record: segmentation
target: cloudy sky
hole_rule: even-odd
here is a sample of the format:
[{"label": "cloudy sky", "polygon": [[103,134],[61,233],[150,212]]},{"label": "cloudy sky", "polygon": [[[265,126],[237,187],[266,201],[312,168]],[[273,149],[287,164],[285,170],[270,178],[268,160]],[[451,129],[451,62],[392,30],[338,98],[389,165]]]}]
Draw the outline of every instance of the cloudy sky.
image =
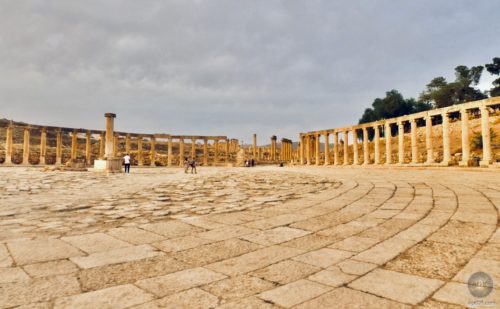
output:
[{"label": "cloudy sky", "polygon": [[[104,126],[103,112],[118,113],[116,129],[133,132],[214,135],[226,135],[250,142],[252,133],[258,133],[260,143],[267,142],[271,134],[297,139],[298,132],[326,128],[333,128],[356,123],[365,108],[390,89],[397,89],[407,96],[416,97],[433,77],[440,76],[453,80],[453,69],[458,65],[484,65],[500,55],[498,12],[500,1],[424,0],[415,1],[257,0],[200,0],[150,1],[124,0],[48,1],[0,0],[0,117],[35,123],[100,129]],[[485,73],[480,87],[490,88],[493,78]]]}]

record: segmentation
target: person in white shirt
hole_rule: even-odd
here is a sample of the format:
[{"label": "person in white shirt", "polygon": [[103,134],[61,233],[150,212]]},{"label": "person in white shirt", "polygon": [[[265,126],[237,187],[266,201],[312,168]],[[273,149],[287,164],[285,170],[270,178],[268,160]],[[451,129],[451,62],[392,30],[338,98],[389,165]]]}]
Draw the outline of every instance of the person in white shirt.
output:
[{"label": "person in white shirt", "polygon": [[123,157],[124,161],[125,173],[130,173],[130,162],[131,158],[130,158],[129,154],[125,154],[124,159]]}]

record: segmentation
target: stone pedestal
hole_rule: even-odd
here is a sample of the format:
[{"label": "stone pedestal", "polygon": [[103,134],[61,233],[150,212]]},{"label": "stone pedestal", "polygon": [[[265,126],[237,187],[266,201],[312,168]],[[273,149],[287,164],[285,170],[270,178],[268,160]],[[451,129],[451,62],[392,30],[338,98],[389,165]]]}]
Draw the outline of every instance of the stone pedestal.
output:
[{"label": "stone pedestal", "polygon": [[122,162],[123,162],[122,158],[110,158],[106,159],[94,160],[94,169],[97,170],[109,172],[114,173],[118,173],[122,172]]}]

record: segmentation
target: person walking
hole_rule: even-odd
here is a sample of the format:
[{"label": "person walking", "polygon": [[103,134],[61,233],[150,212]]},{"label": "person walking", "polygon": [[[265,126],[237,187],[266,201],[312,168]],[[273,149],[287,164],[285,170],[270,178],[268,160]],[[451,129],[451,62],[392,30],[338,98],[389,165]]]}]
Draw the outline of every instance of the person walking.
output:
[{"label": "person walking", "polygon": [[125,154],[124,158],[123,156],[124,163],[125,173],[130,173],[130,166],[131,164],[130,165],[131,156],[130,158],[129,154]]},{"label": "person walking", "polygon": [[184,158],[184,163],[185,173],[188,173],[188,168],[189,170],[190,163],[187,157]]},{"label": "person walking", "polygon": [[192,175],[194,170],[194,174],[197,174],[196,167],[196,160],[193,158],[190,163],[191,169],[191,173]]}]

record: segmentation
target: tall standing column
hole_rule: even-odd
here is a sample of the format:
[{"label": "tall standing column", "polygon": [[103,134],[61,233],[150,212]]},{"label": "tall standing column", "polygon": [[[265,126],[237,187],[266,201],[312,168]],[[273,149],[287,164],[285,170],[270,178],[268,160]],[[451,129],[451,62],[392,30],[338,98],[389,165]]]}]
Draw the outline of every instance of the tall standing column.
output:
[{"label": "tall standing column", "polygon": [[306,164],[309,165],[311,164],[311,137],[308,133],[308,135],[306,135],[306,142],[305,146],[306,150]]},{"label": "tall standing column", "polygon": [[207,138],[204,138],[203,141],[203,164],[204,166],[208,166],[208,142]]},{"label": "tall standing column", "polygon": [[24,128],[24,132],[23,149],[23,160],[22,164],[24,165],[28,165],[29,163],[30,145],[30,129],[28,128]]},{"label": "tall standing column", "polygon": [[180,138],[179,141],[179,166],[184,166],[184,161],[185,151],[184,147],[185,147],[184,143],[184,139],[182,138]]},{"label": "tall standing column", "polygon": [[191,140],[191,159],[196,159],[196,140],[197,139],[193,138]]},{"label": "tall standing column", "polygon": [[357,165],[359,164],[358,159],[359,161],[358,146],[358,140],[357,129],[354,128],[352,132],[353,136],[353,165]]},{"label": "tall standing column", "polygon": [[334,154],[334,165],[339,165],[339,161],[338,144],[339,139],[338,138],[338,133],[336,130],[333,134],[334,142],[333,140],[334,144],[333,148]]},{"label": "tall standing column", "polygon": [[461,115],[461,126],[462,148],[462,159],[460,163],[458,164],[461,166],[467,166],[469,165],[470,155],[469,132],[469,117],[468,112],[465,108],[460,111]]},{"label": "tall standing column", "polygon": [[317,133],[315,135],[315,163],[316,165],[320,165],[320,135],[321,134]]},{"label": "tall standing column", "polygon": [[12,121],[7,128],[6,131],[6,156],[5,163],[8,164],[12,164],[12,159],[13,139],[13,128]]},{"label": "tall standing column", "polygon": [[86,142],[85,155],[87,164],[90,165],[91,163],[91,131],[87,131],[86,134]]},{"label": "tall standing column", "polygon": [[376,125],[374,127],[374,164],[380,164],[380,134],[379,127],[380,126]]},{"label": "tall standing column", "polygon": [[276,160],[276,142],[277,138],[276,136],[272,136],[271,139],[271,160],[274,161]]},{"label": "tall standing column", "polygon": [[214,164],[215,166],[218,162],[219,145],[219,143],[218,139],[215,139],[214,142],[213,146],[214,152]]},{"label": "tall standing column", "polygon": [[305,161],[304,160],[305,153],[304,148],[304,142],[305,138],[301,133],[299,136],[299,155],[300,165],[304,165]]},{"label": "tall standing column", "polygon": [[168,137],[167,146],[167,166],[171,166],[172,164],[173,148],[172,141],[172,137],[170,136]]},{"label": "tall standing column", "polygon": [[325,150],[324,148],[325,160],[324,165],[328,165],[330,164],[330,160],[329,137],[329,132],[326,132],[324,133],[325,137]]},{"label": "tall standing column", "polygon": [[150,139],[150,166],[155,166],[156,154],[156,140],[154,136],[153,135]]},{"label": "tall standing column", "polygon": [[100,135],[99,146],[99,159],[104,159],[105,153],[105,133],[101,133]]},{"label": "tall standing column", "polygon": [[137,156],[138,166],[143,166],[143,138],[142,136],[138,136],[137,139]]},{"label": "tall standing column", "polygon": [[77,132],[75,129],[72,133],[71,153],[71,160],[76,160],[77,156]]},{"label": "tall standing column", "polygon": [[257,158],[257,134],[253,134],[253,157],[254,159]]},{"label": "tall standing column", "polygon": [[369,152],[369,142],[368,131],[367,127],[363,127],[363,157],[364,161],[363,163],[364,165],[368,165],[370,163]]},{"label": "tall standing column", "polygon": [[397,125],[398,125],[398,163],[400,164],[404,164],[404,125],[402,121],[399,121]]},{"label": "tall standing column", "polygon": [[130,156],[131,148],[131,138],[130,134],[128,134],[126,135],[125,144],[125,150],[126,154],[129,154]]},{"label": "tall standing column", "polygon": [[225,163],[228,164],[229,162],[229,142],[226,138],[225,143]]},{"label": "tall standing column", "polygon": [[119,152],[119,146],[120,142],[119,138],[119,134],[116,133],[114,136],[114,144],[113,153],[114,157],[117,157]]},{"label": "tall standing column", "polygon": [[426,153],[427,157],[426,160],[426,164],[430,164],[434,163],[433,144],[432,120],[432,116],[428,114],[425,118],[426,124]]},{"label": "tall standing column", "polygon": [[41,130],[40,145],[40,154],[39,165],[45,165],[46,163],[46,143],[47,137],[46,128],[42,128]]},{"label": "tall standing column", "polygon": [[59,129],[56,133],[56,165],[61,165],[62,163],[62,131],[60,130]]},{"label": "tall standing column", "polygon": [[485,106],[480,106],[481,120],[482,143],[483,153],[483,157],[480,163],[481,166],[489,166],[492,160],[491,149],[491,138],[490,134],[489,115],[489,109]]},{"label": "tall standing column", "polygon": [[392,164],[392,138],[391,125],[388,121],[387,123],[386,121],[384,131],[384,136],[386,151],[386,160],[385,164],[387,165]]},{"label": "tall standing column", "polygon": [[411,163],[413,164],[417,164],[418,162],[418,154],[417,135],[417,130],[416,119],[412,118],[410,119],[411,133]]},{"label": "tall standing column", "polygon": [[443,159],[442,164],[445,165],[449,165],[451,160],[450,146],[449,125],[449,117],[448,115],[445,111],[442,115],[443,145]]},{"label": "tall standing column", "polygon": [[[344,134],[344,160],[343,165],[348,165],[349,163],[348,145],[348,132],[347,130],[343,132]],[[353,135],[354,137],[354,132]]]},{"label": "tall standing column", "polygon": [[105,139],[106,137],[105,152],[105,157],[108,158],[113,158],[114,156],[114,118],[116,118],[116,115],[112,113],[107,113],[105,114],[106,122],[106,132]]}]

